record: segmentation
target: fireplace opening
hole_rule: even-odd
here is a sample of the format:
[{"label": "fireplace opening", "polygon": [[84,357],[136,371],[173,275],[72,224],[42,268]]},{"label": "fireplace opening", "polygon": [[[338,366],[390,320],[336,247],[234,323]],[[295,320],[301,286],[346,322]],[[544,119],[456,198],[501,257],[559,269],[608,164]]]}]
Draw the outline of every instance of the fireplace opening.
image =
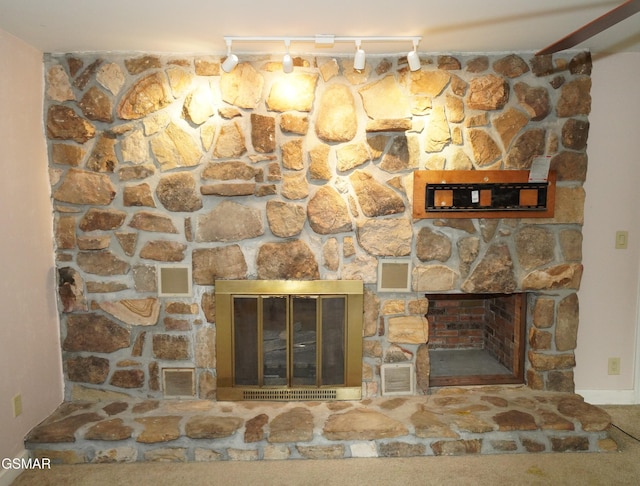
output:
[{"label": "fireplace opening", "polygon": [[361,399],[362,347],[362,311],[363,285],[361,281],[269,281],[248,280],[244,281],[216,281],[216,287],[218,400],[278,400]]},{"label": "fireplace opening", "polygon": [[428,294],[429,306],[427,316],[430,328],[429,341],[430,371],[430,386],[450,386],[524,383],[524,365],[526,314],[526,295],[522,293],[513,294]]}]

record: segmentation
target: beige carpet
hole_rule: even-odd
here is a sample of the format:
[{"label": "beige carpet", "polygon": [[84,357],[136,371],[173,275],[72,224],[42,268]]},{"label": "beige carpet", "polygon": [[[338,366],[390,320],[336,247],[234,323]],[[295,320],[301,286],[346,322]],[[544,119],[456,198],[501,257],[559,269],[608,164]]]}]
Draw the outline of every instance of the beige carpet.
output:
[{"label": "beige carpet", "polygon": [[319,485],[457,485],[636,485],[640,484],[640,433],[640,405],[628,406],[602,406],[613,418],[612,438],[618,443],[620,451],[608,453],[581,453],[507,454],[474,456],[323,460],[295,460],[246,462],[236,461],[179,464],[173,463],[144,463],[113,465],[54,466],[51,470],[25,472],[14,482],[14,486],[85,486],[133,485],[137,486],[192,485],[238,486],[249,485],[287,486],[298,485],[312,486]]},{"label": "beige carpet", "polygon": [[636,406],[631,406],[611,405],[609,406],[600,406],[611,416],[613,425],[622,429],[628,434],[640,440],[640,405]]}]

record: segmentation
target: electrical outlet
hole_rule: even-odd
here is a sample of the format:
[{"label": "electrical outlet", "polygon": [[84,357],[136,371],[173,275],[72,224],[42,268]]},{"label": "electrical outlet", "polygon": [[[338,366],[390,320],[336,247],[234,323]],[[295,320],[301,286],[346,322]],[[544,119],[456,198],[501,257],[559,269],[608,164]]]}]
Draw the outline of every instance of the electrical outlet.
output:
[{"label": "electrical outlet", "polygon": [[21,394],[18,394],[13,397],[12,401],[13,407],[13,413],[14,417],[17,417],[22,414],[23,410],[22,405],[22,399]]},{"label": "electrical outlet", "polygon": [[611,375],[619,375],[620,373],[620,358],[616,357],[613,357],[608,359],[608,374]]}]

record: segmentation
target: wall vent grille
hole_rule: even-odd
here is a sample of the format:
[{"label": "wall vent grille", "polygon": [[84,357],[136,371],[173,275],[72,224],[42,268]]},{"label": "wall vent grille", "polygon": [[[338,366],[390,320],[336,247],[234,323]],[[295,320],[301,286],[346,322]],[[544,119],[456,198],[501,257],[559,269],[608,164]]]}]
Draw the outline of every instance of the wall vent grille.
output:
[{"label": "wall vent grille", "polygon": [[243,400],[264,400],[287,401],[325,400],[332,400],[337,399],[337,391],[334,389],[261,389],[257,390],[243,390]]},{"label": "wall vent grille", "polygon": [[164,396],[171,398],[188,397],[190,398],[195,396],[195,380],[194,369],[188,368],[164,368],[162,372]]},{"label": "wall vent grille", "polygon": [[410,363],[402,363],[400,364],[385,364],[381,366],[382,395],[413,395],[414,391],[414,366]]}]

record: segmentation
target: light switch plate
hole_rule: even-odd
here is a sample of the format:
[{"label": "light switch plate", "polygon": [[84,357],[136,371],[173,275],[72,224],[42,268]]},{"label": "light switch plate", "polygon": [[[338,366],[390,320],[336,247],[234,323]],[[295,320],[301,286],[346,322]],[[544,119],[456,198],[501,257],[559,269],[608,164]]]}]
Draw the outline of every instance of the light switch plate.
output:
[{"label": "light switch plate", "polygon": [[628,244],[628,232],[626,231],[617,231],[616,233],[615,248],[618,249],[626,249]]},{"label": "light switch plate", "polygon": [[21,415],[23,411],[22,400],[21,394],[18,394],[13,397],[12,401],[13,409],[13,417],[17,417]]},{"label": "light switch plate", "polygon": [[608,374],[611,375],[620,375],[620,358],[618,357],[612,357],[608,359]]}]

